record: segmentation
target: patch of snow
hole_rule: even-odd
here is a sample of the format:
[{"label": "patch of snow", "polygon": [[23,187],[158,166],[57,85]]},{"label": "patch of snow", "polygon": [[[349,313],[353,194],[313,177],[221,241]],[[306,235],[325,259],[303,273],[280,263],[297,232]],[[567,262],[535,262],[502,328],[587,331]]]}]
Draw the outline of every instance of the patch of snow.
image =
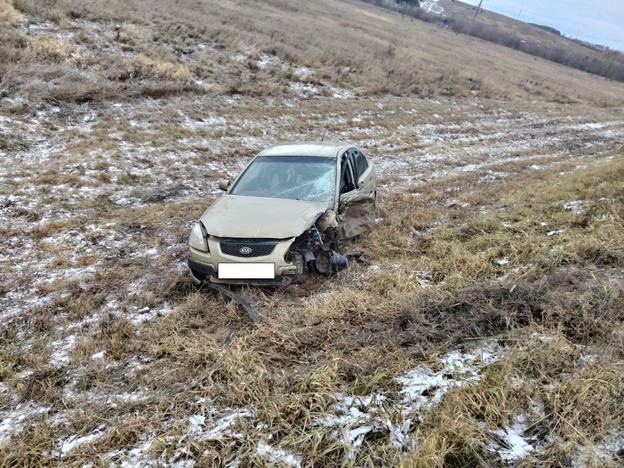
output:
[{"label": "patch of snow", "polygon": [[332,92],[332,96],[337,99],[351,99],[355,97],[355,93],[353,90],[340,88],[330,87],[330,91]]},{"label": "patch of snow", "polygon": [[580,468],[590,466],[621,466],[624,449],[624,428],[620,427],[619,429],[612,430],[607,433],[602,441],[592,444],[583,445],[579,446],[580,452],[576,460],[571,461],[574,468]]},{"label": "patch of snow", "polygon": [[69,364],[69,352],[73,349],[76,339],[75,335],[70,335],[62,340],[56,341],[52,345],[54,349],[51,357],[50,358],[50,365],[56,367],[65,365]]},{"label": "patch of snow", "polygon": [[99,352],[94,354],[89,358],[92,360],[96,360],[103,359],[106,354],[106,350],[103,350]]},{"label": "patch of snow", "polygon": [[312,75],[312,69],[311,71],[308,67],[303,66],[295,68],[294,73],[297,77],[301,79],[305,79]]},{"label": "patch of snow", "polygon": [[298,96],[305,99],[308,99],[313,96],[320,94],[319,88],[311,84],[298,82],[289,84],[291,88],[294,89]]},{"label": "patch of snow", "polygon": [[[115,451],[105,454],[102,458],[106,460],[116,461],[121,468],[145,468],[158,466],[157,461],[147,459],[146,454],[148,454],[152,446],[152,440],[148,439],[139,446],[129,450],[119,451]],[[112,466],[118,466],[116,464]]]},{"label": "patch of snow", "polygon": [[496,360],[501,356],[505,349],[495,341],[484,341],[473,345],[474,349],[469,352],[454,351],[439,359],[438,363],[443,365],[437,371],[429,367],[419,367],[405,373],[395,379],[404,387],[399,394],[403,396],[403,404],[415,410],[430,408],[438,404],[446,393],[454,388],[460,387],[472,382],[478,382],[481,378],[479,371],[482,367]]},{"label": "patch of snow", "polygon": [[289,453],[280,448],[274,448],[265,443],[259,442],[256,453],[264,458],[269,466],[286,466],[296,468],[301,468],[301,461],[299,457]]},{"label": "patch of snow", "polygon": [[429,272],[422,271],[418,270],[412,270],[410,273],[409,277],[410,279],[415,278],[421,287],[426,288],[424,287],[429,287],[431,284],[431,276]]},{"label": "patch of snow", "polygon": [[485,366],[499,359],[506,349],[493,340],[472,343],[468,352],[454,351],[438,359],[440,370],[435,371],[428,367],[418,367],[395,378],[402,387],[399,401],[391,401],[387,395],[378,393],[361,396],[344,395],[340,393],[336,394],[337,402],[334,409],[334,414],[324,414],[311,423],[316,426],[331,427],[335,428],[334,437],[339,438],[347,450],[347,455],[351,460],[354,456],[356,447],[361,446],[368,434],[378,432],[389,434],[391,442],[398,450],[411,450],[416,442],[409,436],[413,421],[419,419],[420,412],[428,410],[439,404],[445,394],[449,391],[480,379],[479,371]]},{"label": "patch of snow", "polygon": [[119,192],[109,196],[109,200],[116,205],[123,207],[128,207],[141,205],[142,201],[137,198],[129,197],[125,196],[123,192]]},{"label": "patch of snow", "polygon": [[516,422],[511,426],[506,426],[494,432],[500,439],[503,446],[496,451],[506,463],[513,463],[525,457],[534,449],[532,445],[527,442],[524,436],[524,433],[528,426],[524,421],[522,422]]},{"label": "patch of snow", "polygon": [[[195,431],[194,434],[201,440],[217,440],[225,436],[232,437],[242,437],[242,435],[231,431],[230,429],[243,419],[254,419],[255,413],[250,409],[227,409],[216,415],[217,417],[212,420],[210,426],[206,421],[204,416],[203,425],[201,415],[197,415],[191,416],[192,422],[189,419],[189,430]],[[213,408],[210,413],[215,414],[216,410]],[[207,430],[203,428],[209,426]]]},{"label": "patch of snow", "polygon": [[78,447],[85,444],[95,442],[105,434],[106,426],[104,423],[96,428],[93,432],[87,435],[80,437],[76,435],[70,436],[66,438],[59,442],[59,448],[56,452],[56,456],[62,458],[69,454],[73,450]]},{"label": "patch of snow", "polygon": [[38,417],[45,415],[51,410],[51,407],[43,406],[30,402],[18,403],[14,408],[0,408],[0,445],[8,442],[12,434],[18,433]]},{"label": "patch of snow", "polygon": [[[374,394],[363,396],[349,396],[338,393],[336,396],[335,415],[327,414],[313,421],[314,426],[335,427],[334,437],[338,438],[346,448],[348,458],[353,459],[355,455],[355,448],[361,446],[367,434],[380,431],[385,432],[390,426],[396,432],[401,432],[391,421],[391,417],[384,406],[387,396],[380,394]],[[400,436],[395,440],[403,440]]]},{"label": "patch of snow", "polygon": [[189,422],[188,433],[192,435],[201,435],[203,431],[203,427],[205,426],[205,416],[201,415],[194,415],[189,418]]},{"label": "patch of snow", "polygon": [[553,230],[546,233],[546,235],[550,237],[560,234],[565,233],[565,229],[560,229],[562,230]]},{"label": "patch of snow", "polygon": [[257,63],[258,67],[263,69],[268,67],[270,66],[274,66],[281,65],[281,61],[279,57],[272,55],[265,55],[261,56]]},{"label": "patch of snow", "polygon": [[564,203],[564,209],[571,211],[575,214],[579,214],[583,212],[584,210],[584,202],[581,200],[574,200],[576,201],[572,201]]},{"label": "patch of snow", "polygon": [[129,320],[135,326],[137,326],[144,322],[153,320],[159,317],[162,317],[171,313],[174,309],[169,303],[165,303],[160,306],[151,308],[149,307],[144,307],[140,309],[136,308],[136,312],[129,314],[125,313],[122,315]]}]

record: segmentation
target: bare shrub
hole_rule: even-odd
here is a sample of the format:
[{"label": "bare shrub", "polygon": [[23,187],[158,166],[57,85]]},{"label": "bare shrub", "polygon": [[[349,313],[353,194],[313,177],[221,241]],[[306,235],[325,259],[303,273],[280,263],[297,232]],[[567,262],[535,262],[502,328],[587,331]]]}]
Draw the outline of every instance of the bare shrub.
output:
[{"label": "bare shrub", "polygon": [[0,0],[0,22],[9,22],[9,23],[21,21],[22,19],[22,15],[14,9],[12,0]]},{"label": "bare shrub", "polygon": [[24,63],[30,60],[29,54],[27,48],[28,42],[22,33],[18,30],[12,27],[0,28],[0,95],[11,91],[17,84],[19,72]]},{"label": "bare shrub", "polygon": [[73,54],[75,49],[70,43],[65,40],[52,37],[35,41],[32,45],[33,49],[41,56],[45,59],[49,59],[53,61],[60,62],[68,60]]},{"label": "bare shrub", "polygon": [[122,63],[125,66],[130,77],[142,79],[147,78],[162,78],[170,80],[183,82],[191,79],[191,73],[187,67],[182,65],[164,61],[153,59],[143,56],[126,59]]}]

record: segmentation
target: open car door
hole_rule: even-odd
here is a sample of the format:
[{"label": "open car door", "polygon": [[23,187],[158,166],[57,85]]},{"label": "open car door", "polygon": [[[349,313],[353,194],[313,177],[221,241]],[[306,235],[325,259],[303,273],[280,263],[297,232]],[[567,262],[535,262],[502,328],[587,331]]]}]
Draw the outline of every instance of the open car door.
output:
[{"label": "open car door", "polygon": [[375,201],[376,195],[375,180],[376,176],[374,165],[368,161],[362,152],[354,147],[342,154],[340,171],[341,171],[339,202],[339,231],[341,239],[349,239],[373,229],[375,215]]}]

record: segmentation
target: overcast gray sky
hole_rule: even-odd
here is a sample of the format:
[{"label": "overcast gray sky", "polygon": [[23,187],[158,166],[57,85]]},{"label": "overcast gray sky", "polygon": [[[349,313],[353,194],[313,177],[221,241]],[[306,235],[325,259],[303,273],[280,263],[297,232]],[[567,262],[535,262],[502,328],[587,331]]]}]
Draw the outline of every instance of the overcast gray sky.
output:
[{"label": "overcast gray sky", "polygon": [[[562,34],[596,44],[604,45],[614,49],[624,51],[624,0],[483,0],[483,8],[514,18],[527,22],[550,26],[559,30]],[[477,5],[480,0],[463,0],[467,3]]]}]

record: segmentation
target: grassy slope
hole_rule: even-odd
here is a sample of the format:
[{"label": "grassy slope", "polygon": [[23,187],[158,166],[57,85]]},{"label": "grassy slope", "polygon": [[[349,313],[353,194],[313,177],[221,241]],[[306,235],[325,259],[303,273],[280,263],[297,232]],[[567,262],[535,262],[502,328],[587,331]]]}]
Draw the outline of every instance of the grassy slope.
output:
[{"label": "grassy slope", "polygon": [[[574,54],[582,53],[589,54],[590,52],[589,48],[564,37],[560,36],[528,23],[527,23],[487,10],[487,4],[478,16],[479,22],[496,27],[503,31],[512,33],[516,36],[527,41],[535,43],[545,47],[563,48]],[[441,4],[449,17],[459,17],[472,20],[476,11],[474,7],[461,1],[457,1],[441,0]],[[595,46],[599,51],[603,49],[599,46]]]},{"label": "grassy slope", "polygon": [[[166,1],[153,0],[145,13],[139,4],[112,3],[99,7],[80,0],[58,0],[45,7],[29,0],[21,0],[15,5],[28,13],[58,20],[66,31],[54,44],[39,43],[16,31],[4,31],[4,87],[10,90],[22,89],[43,97],[65,100],[85,100],[128,95],[164,95],[187,90],[204,91],[187,80],[186,66],[195,78],[211,83],[210,92],[261,95],[287,93],[292,80],[311,81],[358,89],[361,94],[407,93],[462,96],[476,94],[485,97],[541,96],[563,102],[588,102],[613,105],[622,102],[622,85],[599,80],[586,74],[463,36],[451,34],[432,25],[412,21],[359,2],[267,2],[243,4],[178,2],[174,11]],[[283,61],[316,69],[314,77],[307,80],[288,73],[256,68],[247,60],[233,60],[219,51],[223,49],[254,58],[263,54],[276,55]],[[69,28],[67,17],[104,21],[102,39],[94,40],[88,24],[78,23]],[[194,54],[192,65],[179,60],[180,50]],[[164,64],[186,67],[177,73]],[[100,86],[94,90],[90,84],[95,78]],[[112,22],[119,23],[119,34],[113,30]],[[292,20],[306,16],[306,22]]]},{"label": "grassy slope", "polygon": [[[165,2],[152,1],[148,12],[120,1],[102,8],[74,0],[47,5],[21,0],[14,3],[24,13],[51,18],[62,27],[48,37],[14,30],[27,53],[4,82],[10,95],[24,100],[7,106],[2,115],[16,131],[2,137],[2,151],[13,163],[3,175],[3,239],[21,261],[2,263],[3,303],[20,311],[3,323],[0,368],[5,409],[31,405],[40,411],[0,449],[0,464],[24,466],[118,462],[147,440],[153,442],[142,456],[168,463],[189,457],[205,467],[237,459],[245,466],[268,462],[257,450],[264,442],[300,455],[303,466],[496,466],[504,462],[490,445],[493,434],[522,416],[540,448],[520,463],[564,467],[583,453],[588,465],[616,463],[611,451],[603,460],[605,439],[622,425],[623,297],[621,287],[623,261],[621,124],[622,86],[416,22],[355,2],[223,2],[221,6],[180,2],[173,13]],[[245,290],[264,320],[253,328],[233,305],[193,289],[183,269],[186,223],[200,214],[209,192],[181,190],[219,177],[205,162],[225,163],[219,170],[235,172],[239,161],[274,139],[299,139],[309,135],[311,123],[333,136],[357,141],[374,152],[380,167],[380,223],[362,245],[365,257],[379,269],[356,263],[343,275],[277,291]],[[405,454],[392,445],[389,431],[379,426],[349,460],[350,447],[317,420],[335,413],[338,395],[383,395],[391,400],[384,413],[394,424],[402,421],[395,376],[418,365],[436,370],[444,353],[473,339],[492,336],[508,346],[503,358],[484,369],[481,381],[448,392],[439,407],[410,414],[412,444]],[[253,409],[255,417],[236,420],[233,433],[210,439],[189,434],[189,417],[203,411],[208,425],[229,408]],[[42,108],[40,132],[57,147],[45,168],[29,159],[41,143],[16,129],[27,129]],[[266,53],[314,72],[303,79],[291,68],[262,69],[257,62]],[[299,101],[290,83],[303,81],[325,90],[316,99]],[[99,433],[59,458],[63,440]],[[367,98],[331,99],[332,87],[357,90]],[[74,47],[82,54],[95,53],[95,67],[64,53]],[[177,59],[173,47],[190,47],[197,58],[187,63]],[[88,71],[107,93],[74,77],[74,70]],[[110,202],[117,191],[139,201],[130,206]],[[104,100],[137,96],[118,111]],[[93,112],[96,122],[85,131],[78,125]],[[58,99],[60,112],[41,104],[41,99]],[[110,45],[110,58],[100,54],[100,38]],[[209,89],[187,84],[186,71]],[[195,48],[200,42],[214,45],[202,56]],[[120,54],[124,49],[137,55],[129,65]],[[131,67],[127,80],[118,79],[119,67]],[[111,20],[123,22],[118,42]],[[236,91],[246,96],[232,104],[227,96]],[[95,104],[78,106],[86,91]],[[418,165],[425,156],[435,160],[430,167]],[[411,90],[416,96],[386,97]],[[267,89],[281,98],[267,100]],[[165,96],[155,103],[144,96]]]},{"label": "grassy slope", "polygon": [[459,1],[442,0],[437,4],[444,10],[442,15],[430,14],[424,9],[386,2],[385,7],[396,8],[402,13],[432,22],[461,34],[465,34],[518,50],[533,56],[542,58],[580,70],[618,81],[624,81],[624,53],[615,50],[572,40],[537,26],[492,12],[483,8],[477,16],[477,8]]}]

